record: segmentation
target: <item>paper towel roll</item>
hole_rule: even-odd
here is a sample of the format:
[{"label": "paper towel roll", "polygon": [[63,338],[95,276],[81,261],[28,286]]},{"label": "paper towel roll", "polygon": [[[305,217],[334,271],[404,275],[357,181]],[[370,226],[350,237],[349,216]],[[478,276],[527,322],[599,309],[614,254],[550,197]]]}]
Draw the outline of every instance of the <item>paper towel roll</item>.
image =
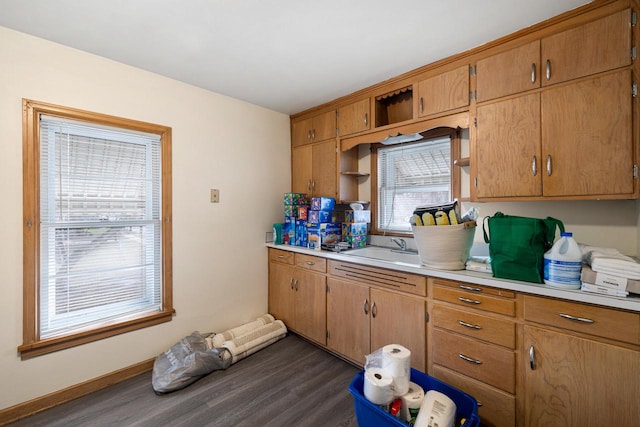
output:
[{"label": "paper towel roll", "polygon": [[393,378],[389,375],[385,373],[383,369],[379,368],[372,368],[365,371],[363,391],[366,398],[373,403],[377,405],[387,405],[392,401],[394,397]]},{"label": "paper towel roll", "polygon": [[416,419],[417,415],[424,400],[425,393],[423,388],[419,385],[413,382],[409,382],[409,391],[405,394],[401,396],[402,403],[401,410],[401,419],[413,425]]},{"label": "paper towel roll", "polygon": [[409,389],[410,377],[411,352],[406,348],[397,344],[391,344],[383,347],[382,350],[382,368],[384,372],[391,376],[394,380],[394,387],[397,396],[401,396],[407,393]]},{"label": "paper towel roll", "polygon": [[251,332],[266,324],[273,323],[276,319],[270,314],[266,314],[259,317],[255,320],[244,324],[207,338],[207,342],[211,348],[217,348],[222,346],[225,341],[228,341]]},{"label": "paper towel roll", "polygon": [[449,397],[442,393],[435,390],[429,390],[426,393],[415,423],[414,427],[426,427],[434,425],[441,427],[453,427],[455,423],[456,405]]}]

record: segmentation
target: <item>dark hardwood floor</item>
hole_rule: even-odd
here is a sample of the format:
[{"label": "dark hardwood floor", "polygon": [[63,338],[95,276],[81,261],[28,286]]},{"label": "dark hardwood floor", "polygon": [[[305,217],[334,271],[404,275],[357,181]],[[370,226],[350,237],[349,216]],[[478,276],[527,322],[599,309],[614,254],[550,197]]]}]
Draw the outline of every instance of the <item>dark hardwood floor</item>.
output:
[{"label": "dark hardwood floor", "polygon": [[347,388],[359,369],[305,341],[296,335],[290,335],[224,370],[215,371],[185,389],[157,397],[152,388],[150,372],[21,420],[9,425],[19,426],[193,426],[337,426],[344,427],[357,426],[352,396]]}]

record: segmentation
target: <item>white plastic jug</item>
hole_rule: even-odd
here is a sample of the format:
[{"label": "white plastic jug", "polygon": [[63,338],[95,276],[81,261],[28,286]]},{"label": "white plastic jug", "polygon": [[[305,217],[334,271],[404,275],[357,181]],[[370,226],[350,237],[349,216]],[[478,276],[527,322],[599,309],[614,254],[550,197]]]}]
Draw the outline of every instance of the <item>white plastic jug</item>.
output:
[{"label": "white plastic jug", "polygon": [[579,289],[581,286],[581,276],[582,256],[580,248],[576,241],[573,238],[571,232],[562,232],[561,237],[553,246],[551,249],[544,254],[544,271],[543,275],[545,284],[555,287],[567,289]]},{"label": "white plastic jug", "polygon": [[447,395],[435,390],[430,390],[426,393],[414,425],[416,427],[429,427],[433,426],[444,427],[454,427],[456,411],[456,404]]}]

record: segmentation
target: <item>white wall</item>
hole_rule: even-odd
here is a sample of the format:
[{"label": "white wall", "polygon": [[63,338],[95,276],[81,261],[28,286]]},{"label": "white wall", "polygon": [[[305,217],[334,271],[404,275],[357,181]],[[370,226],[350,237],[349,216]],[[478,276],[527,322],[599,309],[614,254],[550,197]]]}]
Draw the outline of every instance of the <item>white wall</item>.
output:
[{"label": "white wall", "polygon": [[[3,274],[0,280],[0,410],[154,357],[184,336],[194,331],[219,331],[253,319],[267,310],[267,264],[265,234],[282,216],[282,194],[290,189],[290,141],[288,116],[197,88],[147,72],[0,27],[0,222],[0,270]],[[170,126],[173,130],[173,279],[175,318],[171,322],[24,361],[20,360],[17,350],[22,341],[22,145],[21,98],[31,99]],[[216,205],[209,202],[209,188],[219,188],[221,202]]]}]

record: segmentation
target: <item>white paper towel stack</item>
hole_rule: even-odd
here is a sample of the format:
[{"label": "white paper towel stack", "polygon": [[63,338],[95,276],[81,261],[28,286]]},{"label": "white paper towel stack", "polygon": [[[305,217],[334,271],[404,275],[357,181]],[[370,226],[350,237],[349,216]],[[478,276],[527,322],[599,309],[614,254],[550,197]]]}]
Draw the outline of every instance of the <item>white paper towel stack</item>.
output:
[{"label": "white paper towel stack", "polygon": [[411,351],[400,345],[395,344],[387,345],[373,353],[366,356],[364,384],[363,389],[365,397],[373,403],[383,406],[390,404],[394,398],[403,396],[409,392],[410,386],[410,367]]},{"label": "white paper towel stack", "polygon": [[401,419],[406,422],[409,422],[412,426],[415,422],[425,396],[424,389],[416,383],[410,382],[409,385],[409,391],[405,394],[401,396],[402,401],[401,410]]}]

